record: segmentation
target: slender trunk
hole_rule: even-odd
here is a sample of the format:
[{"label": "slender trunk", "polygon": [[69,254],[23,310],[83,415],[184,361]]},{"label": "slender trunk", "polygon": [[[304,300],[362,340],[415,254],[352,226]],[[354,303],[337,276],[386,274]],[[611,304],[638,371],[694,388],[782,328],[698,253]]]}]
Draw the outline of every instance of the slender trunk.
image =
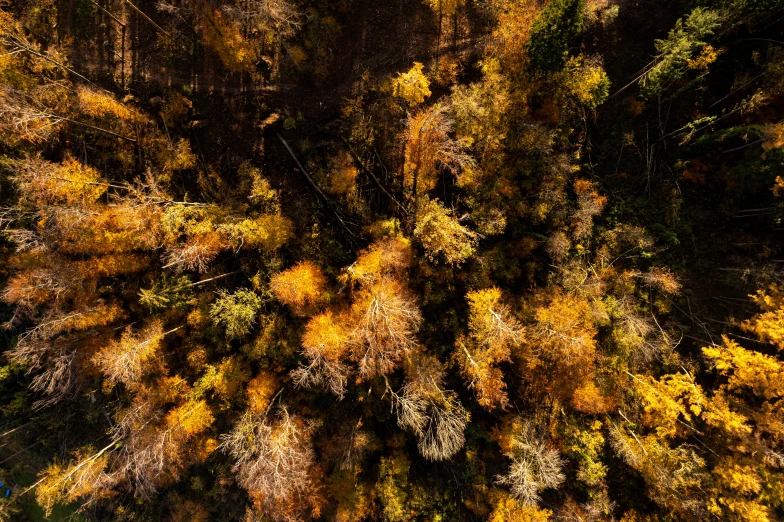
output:
[{"label": "slender trunk", "polygon": [[126,67],[125,63],[126,31],[126,26],[124,23],[121,27],[121,86],[122,90],[125,90],[125,71]]},{"label": "slender trunk", "polygon": [[68,0],[67,5],[67,9],[65,18],[66,26],[65,28],[67,36],[73,36],[73,18],[74,4],[74,0]]},{"label": "slender trunk", "polygon": [[442,27],[443,15],[441,6],[439,2],[439,15],[438,32],[437,41],[436,60],[435,64],[436,70],[438,69],[440,50],[440,46]]},{"label": "slender trunk", "polygon": [[456,11],[453,16],[453,51],[455,52],[457,51],[458,33],[458,15]]}]

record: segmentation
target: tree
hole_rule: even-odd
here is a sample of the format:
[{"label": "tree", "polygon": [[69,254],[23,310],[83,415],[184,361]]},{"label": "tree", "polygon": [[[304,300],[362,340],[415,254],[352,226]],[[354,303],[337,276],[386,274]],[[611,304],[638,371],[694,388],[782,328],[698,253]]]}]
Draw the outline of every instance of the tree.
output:
[{"label": "tree", "polygon": [[404,185],[411,187],[415,199],[420,192],[429,192],[435,188],[440,169],[445,169],[456,175],[466,171],[472,172],[478,168],[476,163],[466,151],[466,142],[449,137],[453,130],[454,122],[450,119],[446,105],[437,104],[430,108],[418,111],[408,118],[406,124],[406,146],[404,170]]},{"label": "tree", "polygon": [[751,389],[756,395],[769,399],[784,396],[784,382],[782,378],[784,374],[784,364],[778,359],[765,354],[745,349],[727,337],[723,337],[723,347],[705,347],[702,351],[720,373],[728,377],[726,388],[731,391],[741,391],[745,389]]},{"label": "tree", "polygon": [[420,453],[427,459],[436,461],[449,459],[465,445],[464,431],[468,420],[468,412],[462,407],[454,391],[443,389],[444,369],[437,359],[427,356],[416,358],[411,367],[409,379],[399,393],[392,392],[387,382],[387,391],[391,394],[399,425],[412,430],[418,436]]},{"label": "tree", "polygon": [[530,61],[530,65],[535,71],[550,72],[560,70],[566,61],[569,50],[569,40],[581,31],[583,23],[584,0],[553,0],[541,11],[531,26],[530,36],[525,46],[526,52]]},{"label": "tree", "polygon": [[44,470],[41,482],[36,489],[35,495],[36,501],[43,509],[47,517],[52,514],[53,507],[57,504],[63,505],[86,499],[88,503],[111,495],[110,488],[116,483],[113,479],[105,470],[108,463],[109,456],[106,452],[108,448],[93,454],[90,448],[83,448],[75,453],[74,462],[66,466],[56,463],[51,464]]},{"label": "tree", "polygon": [[326,283],[326,279],[319,268],[315,264],[306,261],[299,263],[293,267],[274,276],[270,282],[270,288],[277,299],[292,308],[293,312],[298,315],[304,315],[308,309],[312,308],[323,293]]},{"label": "tree", "polygon": [[780,350],[784,349],[784,293],[778,285],[773,285],[766,291],[758,291],[756,295],[752,296],[752,300],[758,305],[761,311],[748,320],[743,322],[742,326],[745,330],[754,334],[762,340],[767,342],[775,346]]},{"label": "tree", "polygon": [[469,292],[466,297],[469,305],[469,336],[457,338],[455,356],[461,370],[469,381],[469,386],[475,390],[479,403],[490,410],[496,407],[505,408],[508,402],[502,375],[497,365],[502,362],[511,360],[511,350],[522,341],[523,329],[519,322],[514,318],[508,306],[501,303],[501,290],[495,287],[487,289]]},{"label": "tree", "polygon": [[593,184],[590,181],[579,179],[574,182],[574,189],[578,199],[578,209],[572,214],[572,233],[575,240],[581,240],[590,234],[593,223],[593,218],[602,212],[607,200],[606,196],[602,196],[593,188]]},{"label": "tree", "polygon": [[322,385],[334,394],[343,397],[347,381],[348,369],[345,360],[350,348],[351,332],[348,326],[346,317],[336,316],[329,311],[312,318],[308,323],[302,340],[303,352],[308,359],[308,364],[301,365],[291,373],[296,386],[305,386]]},{"label": "tree", "polygon": [[392,89],[394,96],[400,97],[412,107],[423,103],[425,99],[431,95],[429,87],[429,81],[423,71],[423,63],[415,62],[411,69],[405,73],[398,73],[398,75],[392,82]]},{"label": "tree", "polygon": [[224,326],[227,339],[235,339],[245,336],[250,330],[255,322],[262,303],[257,294],[247,289],[240,289],[230,294],[224,290],[220,292],[219,297],[211,306],[210,313],[216,326]]},{"label": "tree", "polygon": [[291,517],[300,516],[315,507],[313,493],[314,483],[310,474],[315,456],[308,434],[309,428],[303,420],[290,414],[283,406],[272,418],[263,417],[247,412],[237,421],[232,431],[221,436],[221,449],[231,456],[235,463],[233,467],[238,482],[261,506],[266,515],[275,520],[287,520]]},{"label": "tree", "polygon": [[351,335],[352,357],[358,364],[359,376],[365,379],[391,372],[403,356],[411,352],[417,345],[415,335],[422,320],[420,311],[402,285],[394,279],[386,279],[360,290],[356,296],[351,307],[352,324],[353,330]]},{"label": "tree", "polygon": [[458,220],[451,216],[451,211],[447,209],[436,200],[428,200],[421,206],[417,215],[417,224],[413,234],[416,239],[422,244],[430,261],[436,263],[442,258],[450,265],[459,265],[473,255],[478,241],[478,235],[474,232],[460,224]]},{"label": "tree", "polygon": [[579,103],[590,109],[594,109],[603,103],[609,95],[610,81],[602,66],[600,59],[594,58],[588,58],[580,55],[571,58],[566,62],[563,72],[563,83],[569,95]]},{"label": "tree", "polygon": [[135,335],[129,327],[124,331],[119,341],[114,341],[94,356],[93,361],[99,368],[104,375],[110,386],[121,383],[128,385],[135,385],[139,383],[144,375],[154,369],[162,369],[160,358],[161,343],[165,334],[160,322],[155,321],[148,325]]},{"label": "tree", "polygon": [[379,240],[374,243],[366,250],[360,253],[356,261],[345,270],[346,274],[344,280],[355,282],[364,287],[380,281],[385,278],[392,276],[399,275],[413,264],[413,252],[409,241],[401,235],[394,235]]},{"label": "tree", "polygon": [[722,15],[717,11],[698,7],[693,10],[686,19],[680,18],[664,40],[656,40],[656,49],[658,53],[653,63],[640,79],[641,92],[645,97],[660,94],[674,82],[681,78],[686,71],[688,63],[694,54],[706,46],[705,38],[712,35],[714,31],[720,24]]},{"label": "tree", "polygon": [[504,451],[505,455],[513,461],[507,474],[496,477],[497,483],[508,486],[513,496],[526,506],[535,506],[540,499],[540,492],[545,489],[552,488],[558,488],[566,478],[562,471],[564,463],[558,451],[547,444],[541,437],[536,434],[536,430],[530,421],[517,419],[511,423],[511,433],[506,440]]}]

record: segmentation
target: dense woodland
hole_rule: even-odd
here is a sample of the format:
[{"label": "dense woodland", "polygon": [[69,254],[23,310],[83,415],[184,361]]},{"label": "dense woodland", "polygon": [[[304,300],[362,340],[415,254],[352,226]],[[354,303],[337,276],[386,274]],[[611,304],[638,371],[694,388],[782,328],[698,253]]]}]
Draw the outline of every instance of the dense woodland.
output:
[{"label": "dense woodland", "polygon": [[1,0],[0,19],[0,521],[489,521],[784,521],[784,0]]}]

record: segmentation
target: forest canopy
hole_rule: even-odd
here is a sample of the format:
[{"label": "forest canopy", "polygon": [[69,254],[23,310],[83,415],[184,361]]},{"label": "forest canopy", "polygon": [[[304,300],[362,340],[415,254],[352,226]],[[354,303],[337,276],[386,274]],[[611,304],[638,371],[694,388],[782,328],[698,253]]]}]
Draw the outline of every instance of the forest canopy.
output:
[{"label": "forest canopy", "polygon": [[784,520],[784,118],[784,0],[774,0],[158,0],[0,0],[0,521],[230,522],[359,521],[611,522]]}]

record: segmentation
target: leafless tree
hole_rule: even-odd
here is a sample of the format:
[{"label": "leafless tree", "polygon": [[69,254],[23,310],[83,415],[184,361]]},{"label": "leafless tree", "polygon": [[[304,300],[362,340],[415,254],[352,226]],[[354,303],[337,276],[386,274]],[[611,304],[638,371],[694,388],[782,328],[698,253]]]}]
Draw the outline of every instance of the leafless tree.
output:
[{"label": "leafless tree", "polygon": [[512,494],[525,505],[535,505],[540,499],[540,492],[545,489],[559,487],[565,479],[562,469],[564,464],[559,452],[537,435],[535,428],[530,421],[524,421],[519,432],[512,435],[512,446],[507,456],[512,459],[512,464],[507,474],[497,477],[497,483],[509,486]]},{"label": "leafless tree", "polygon": [[351,342],[354,346],[358,363],[360,377],[367,378],[386,374],[393,370],[400,358],[416,347],[415,334],[422,320],[421,314],[411,298],[407,295],[401,285],[390,279],[362,290],[354,305],[354,309],[359,319],[353,333]]},{"label": "leafless tree", "polygon": [[398,423],[401,427],[411,429],[417,436],[419,440],[418,446],[421,454],[429,460],[445,460],[450,458],[464,446],[465,440],[464,432],[468,417],[467,413],[454,392],[443,388],[444,371],[440,363],[432,357],[423,357],[416,365],[412,376],[399,393],[395,393],[388,387],[387,392],[391,394],[394,409],[397,413]]},{"label": "leafless tree", "polygon": [[179,448],[176,428],[161,424],[164,414],[152,401],[142,395],[138,395],[133,404],[119,415],[111,431],[112,438],[118,446],[112,464],[112,476],[118,481],[125,481],[136,495],[143,498],[149,498],[157,492],[161,478],[173,473],[176,468]]},{"label": "leafless tree", "polygon": [[285,407],[281,407],[274,417],[260,416],[247,411],[235,425],[232,431],[222,436],[221,448],[233,458],[235,463],[232,469],[237,475],[237,481],[255,497],[259,499],[266,513],[271,515],[278,503],[288,501],[306,493],[311,489],[311,480],[309,472],[314,460],[314,453],[308,434],[309,428],[303,420],[290,414]]},{"label": "leafless tree", "polygon": [[305,353],[309,360],[307,364],[300,364],[291,374],[293,381],[296,386],[308,387],[315,386],[323,386],[341,399],[343,398],[345,391],[349,369],[345,363],[339,360],[330,360],[324,353],[314,350],[306,350]]}]

